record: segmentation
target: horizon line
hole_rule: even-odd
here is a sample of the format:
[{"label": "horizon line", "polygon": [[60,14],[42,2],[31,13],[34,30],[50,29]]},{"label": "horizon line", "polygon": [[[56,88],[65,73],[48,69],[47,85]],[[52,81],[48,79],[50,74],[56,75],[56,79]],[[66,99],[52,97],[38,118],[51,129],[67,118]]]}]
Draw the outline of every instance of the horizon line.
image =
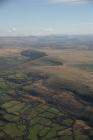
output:
[{"label": "horizon line", "polygon": [[93,34],[49,34],[47,35],[0,35],[0,37],[37,37],[42,36],[40,37],[47,36],[93,36]]}]

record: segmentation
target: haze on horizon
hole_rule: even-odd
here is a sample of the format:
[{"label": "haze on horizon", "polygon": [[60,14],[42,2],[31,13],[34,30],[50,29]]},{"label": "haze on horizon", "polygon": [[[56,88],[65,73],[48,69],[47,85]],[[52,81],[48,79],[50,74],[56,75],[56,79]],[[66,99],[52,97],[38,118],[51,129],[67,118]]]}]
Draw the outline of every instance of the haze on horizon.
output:
[{"label": "haze on horizon", "polygon": [[41,35],[60,34],[93,34],[93,9],[92,0],[0,0],[0,36],[8,36],[27,35]]}]

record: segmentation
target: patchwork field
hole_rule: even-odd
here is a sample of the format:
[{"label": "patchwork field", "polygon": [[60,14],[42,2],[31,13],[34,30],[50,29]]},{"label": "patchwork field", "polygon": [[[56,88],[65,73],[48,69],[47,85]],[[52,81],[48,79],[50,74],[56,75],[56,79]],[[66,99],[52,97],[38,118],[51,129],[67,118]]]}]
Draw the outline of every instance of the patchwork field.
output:
[{"label": "patchwork field", "polygon": [[93,140],[93,51],[78,49],[55,49],[47,48],[39,49],[41,48],[33,49],[27,49],[13,48],[15,49],[9,48],[0,48],[0,140]]}]

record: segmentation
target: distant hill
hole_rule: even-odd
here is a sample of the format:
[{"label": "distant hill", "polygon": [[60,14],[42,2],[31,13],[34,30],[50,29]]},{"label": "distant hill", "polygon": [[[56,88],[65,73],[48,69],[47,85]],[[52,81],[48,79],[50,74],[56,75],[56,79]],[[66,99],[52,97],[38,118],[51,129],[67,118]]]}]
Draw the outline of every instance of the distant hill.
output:
[{"label": "distant hill", "polygon": [[25,36],[9,37],[0,37],[0,47],[21,47],[25,48],[25,47],[27,48],[34,47],[38,48],[36,47],[44,47],[59,48],[80,48],[89,49],[93,49],[93,35],[52,35],[48,36]]}]

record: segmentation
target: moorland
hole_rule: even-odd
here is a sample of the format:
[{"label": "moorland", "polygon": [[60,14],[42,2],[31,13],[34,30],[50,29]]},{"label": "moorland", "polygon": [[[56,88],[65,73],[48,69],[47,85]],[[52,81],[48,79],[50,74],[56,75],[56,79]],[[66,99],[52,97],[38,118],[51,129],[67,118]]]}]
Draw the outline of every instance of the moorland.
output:
[{"label": "moorland", "polygon": [[58,36],[54,37],[36,37],[1,37],[0,40],[0,140],[93,140],[93,44],[92,37],[88,36],[82,37],[83,36],[69,37]]}]

